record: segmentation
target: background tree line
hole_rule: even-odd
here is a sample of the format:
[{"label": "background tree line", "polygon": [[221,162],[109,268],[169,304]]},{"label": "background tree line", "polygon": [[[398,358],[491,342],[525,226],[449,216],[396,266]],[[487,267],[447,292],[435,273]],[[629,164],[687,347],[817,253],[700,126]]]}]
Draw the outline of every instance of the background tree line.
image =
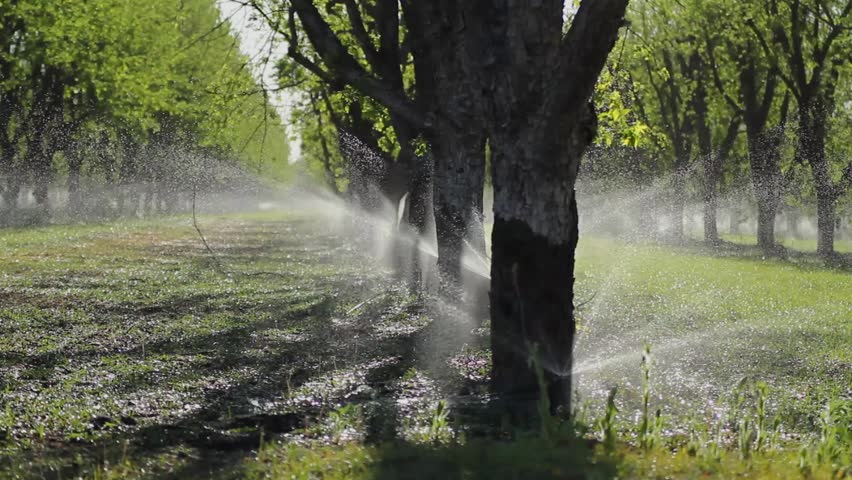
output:
[{"label": "background tree line", "polygon": [[847,138],[852,109],[849,97],[852,1],[842,0],[660,1],[634,1],[629,16],[631,26],[608,64],[604,80],[598,87],[604,135],[598,138],[598,149],[586,165],[603,175],[635,179],[634,188],[644,188],[655,182],[662,187],[657,194],[645,196],[641,211],[650,216],[669,216],[669,234],[677,240],[684,238],[684,205],[697,202],[703,205],[704,240],[713,244],[720,241],[717,211],[726,206],[734,234],[742,220],[743,203],[755,207],[757,243],[768,254],[780,253],[774,229],[783,212],[794,236],[800,215],[809,214],[817,219],[818,252],[825,257],[834,257],[834,235],[844,216],[848,219],[852,194],[852,158]]},{"label": "background tree line", "polygon": [[[286,175],[287,142],[280,119],[250,71],[249,59],[240,53],[238,42],[212,0],[128,2],[116,0],[23,1],[13,0],[0,4],[0,195],[0,212],[5,222],[45,217],[52,208],[68,207],[71,212],[134,213],[171,210],[186,202],[193,189],[238,188],[253,172],[283,179]],[[50,205],[50,198],[63,199],[62,205]],[[22,214],[22,208],[32,204],[36,207]]]}]

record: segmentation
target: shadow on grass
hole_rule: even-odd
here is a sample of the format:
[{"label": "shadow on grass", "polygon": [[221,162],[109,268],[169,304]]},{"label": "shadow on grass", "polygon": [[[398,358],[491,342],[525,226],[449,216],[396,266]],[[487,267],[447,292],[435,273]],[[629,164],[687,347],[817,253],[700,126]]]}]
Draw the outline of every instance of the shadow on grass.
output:
[{"label": "shadow on grass", "polygon": [[773,260],[796,267],[803,270],[814,270],[825,269],[834,270],[845,273],[852,273],[852,253],[846,253],[836,252],[830,257],[821,256],[815,252],[805,252],[780,245],[776,245],[775,250],[768,254],[756,245],[749,245],[723,240],[710,244],[704,241],[689,240],[675,243],[671,246],[683,248],[690,252],[697,252],[705,256],[734,258],[748,261],[763,262],[767,260]]},{"label": "shadow on grass", "polygon": [[[340,270],[329,274],[330,253],[341,251],[342,239],[325,233],[287,234],[306,225],[277,222],[218,230],[214,238],[229,246],[216,250],[221,264],[239,271],[274,267],[269,276],[236,278],[238,286],[209,290],[210,275],[199,279],[198,290],[184,284],[171,295],[137,295],[124,302],[92,301],[86,292],[73,291],[58,308],[52,299],[54,284],[40,282],[29,288],[12,287],[4,296],[27,308],[45,312],[47,321],[34,326],[35,345],[0,345],[0,368],[17,371],[16,399],[32,398],[39,402],[68,402],[68,415],[78,408],[72,404],[80,399],[92,403],[81,413],[91,412],[84,431],[73,435],[49,433],[41,440],[26,426],[0,434],[9,436],[0,442],[6,456],[0,462],[0,471],[25,477],[63,478],[92,475],[100,463],[129,461],[160,477],[191,478],[211,474],[238,475],[245,458],[252,458],[261,441],[315,426],[343,404],[379,405],[368,416],[367,440],[376,444],[395,438],[403,418],[411,413],[397,409],[398,380],[424,359],[422,353],[440,332],[444,354],[466,337],[445,324],[410,321],[428,315],[408,298],[406,291],[387,284],[378,271],[362,273],[367,264],[349,249]],[[97,254],[120,259],[124,253],[171,256],[183,259],[177,268],[195,271],[210,262],[190,241],[152,246],[133,237],[129,246]],[[47,412],[42,406],[17,403],[14,410],[28,412],[33,427],[45,415],[66,415]],[[384,288],[391,292],[364,305],[357,316],[346,315],[348,305]],[[137,277],[140,290],[172,287],[154,276]],[[61,286],[73,288],[84,275],[60,279]],[[116,265],[116,270],[99,272],[106,275],[137,275]],[[73,311],[83,315],[74,320],[53,320]],[[101,407],[98,398],[119,402],[113,407]],[[50,345],[43,334],[59,337]],[[275,237],[269,231],[289,232]]]},{"label": "shadow on grass", "polygon": [[370,468],[370,477],[379,480],[404,479],[540,479],[595,479],[614,478],[617,472],[613,463],[595,460],[592,450],[582,442],[556,442],[533,438],[528,440],[518,439],[511,442],[482,440],[473,441],[463,445],[436,447],[412,444],[394,445],[379,450],[375,461]]},{"label": "shadow on grass", "polygon": [[602,479],[615,478],[617,458],[595,452],[594,444],[573,438],[557,439],[545,439],[533,434],[509,440],[475,439],[462,444],[428,444],[399,441],[391,444],[380,444],[367,447],[353,444],[310,448],[293,445],[266,445],[259,454],[259,461],[248,470],[248,478],[299,478],[373,480],[409,479],[413,480],[450,479]]}]

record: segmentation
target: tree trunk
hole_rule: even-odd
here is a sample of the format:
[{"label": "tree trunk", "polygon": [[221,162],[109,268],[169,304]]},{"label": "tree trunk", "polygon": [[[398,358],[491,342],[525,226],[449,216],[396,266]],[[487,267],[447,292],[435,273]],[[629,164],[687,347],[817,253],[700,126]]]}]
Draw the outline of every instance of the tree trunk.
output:
[{"label": "tree trunk", "polygon": [[430,223],[429,208],[432,203],[432,182],[433,160],[430,153],[416,158],[410,168],[410,176],[408,204],[408,223],[415,238],[415,244],[413,249],[410,285],[411,290],[416,293],[420,291],[424,280],[421,264],[420,242],[424,241],[424,237]]},{"label": "tree trunk", "polygon": [[673,240],[678,241],[683,241],[684,237],[684,212],[686,200],[685,181],[685,173],[682,168],[676,171],[672,180],[672,189],[673,193],[671,201],[671,225],[670,234]]},{"label": "tree trunk", "polygon": [[435,152],[435,166],[433,182],[433,197],[438,250],[438,272],[440,276],[441,288],[452,298],[460,298],[461,292],[462,254],[476,205],[481,205],[484,188],[484,177],[485,159],[483,134],[474,132],[458,134],[445,129],[440,136],[432,141]]},{"label": "tree trunk", "polygon": [[739,233],[740,220],[741,216],[739,207],[735,206],[730,207],[729,230],[729,234],[734,235],[738,235]]},{"label": "tree trunk", "polygon": [[[492,154],[495,196],[494,201],[495,216],[492,237],[491,295],[493,386],[495,391],[505,396],[522,410],[529,409],[539,396],[540,380],[536,369],[540,367],[550,406],[569,406],[571,395],[572,352],[575,327],[573,318],[574,256],[578,238],[578,221],[576,201],[571,171],[576,171],[582,150],[576,147],[566,154],[565,172],[560,176],[555,168],[550,172],[519,179],[515,172],[554,153],[549,145],[535,145],[527,138],[517,142],[494,140]],[[531,205],[547,205],[548,209],[536,209]]]},{"label": "tree trunk", "polygon": [[11,112],[5,108],[12,109],[6,101],[6,97],[10,95],[5,93],[2,96],[3,103],[0,107],[0,180],[5,180],[5,185],[0,185],[0,193],[4,201],[6,210],[12,210],[17,205],[9,203],[11,196],[14,181],[14,168],[15,146],[10,137],[9,130],[9,119]]},{"label": "tree trunk", "polygon": [[771,130],[767,128],[769,116],[775,100],[779,78],[776,72],[768,71],[762,81],[757,61],[758,56],[749,43],[740,60],[738,78],[741,93],[743,118],[746,128],[748,157],[754,194],[756,199],[758,213],[757,244],[767,255],[776,253],[775,234],[775,219],[780,201],[781,177],[780,165],[781,157],[780,150],[783,140],[791,98],[789,93],[785,95],[780,107],[779,122],[776,128]]},{"label": "tree trunk", "polygon": [[[824,154],[819,158],[809,159],[813,171],[817,198],[817,222],[818,236],[817,253],[824,257],[830,257],[834,255],[834,238],[835,218],[836,198],[834,194],[834,186],[830,176],[827,160]],[[816,151],[811,153],[816,156]],[[813,143],[819,143],[815,139]]]},{"label": "tree trunk", "polygon": [[467,3],[470,35],[482,34],[480,42],[470,46],[470,55],[482,64],[477,78],[487,99],[494,195],[494,230],[492,235],[491,306],[492,386],[498,397],[522,401],[508,408],[511,413],[529,412],[530,401],[545,401],[551,410],[570,407],[574,318],[574,256],[578,239],[578,214],[574,187],[581,157],[596,134],[596,114],[589,103],[598,77],[622,24],[628,0],[585,0],[580,3],[568,32],[564,34],[562,2],[507,2],[500,0],[480,0]]},{"label": "tree trunk", "polygon": [[[461,297],[461,283],[462,253],[476,206],[482,203],[485,173],[485,129],[481,99],[482,87],[475,83],[474,61],[468,55],[468,48],[473,38],[472,27],[483,18],[466,15],[465,9],[480,7],[469,2],[426,2],[419,0],[402,0],[402,9],[409,31],[408,38],[414,59],[418,107],[434,118],[424,132],[434,154],[433,207],[438,247],[438,273],[442,290],[451,297]],[[476,239],[471,243],[481,243]]]},{"label": "tree trunk", "polygon": [[651,239],[655,239],[657,234],[656,201],[655,194],[652,188],[648,187],[644,187],[640,185],[639,188],[640,194],[639,211],[637,212],[638,218],[638,231],[642,238]]},{"label": "tree trunk", "polygon": [[717,223],[718,201],[718,188],[722,174],[721,161],[721,156],[711,152],[703,155],[704,183],[703,206],[704,209],[703,214],[704,238],[705,242],[715,245],[720,243]]},{"label": "tree trunk", "polygon": [[46,217],[49,210],[49,187],[52,177],[52,162],[54,151],[52,147],[43,144],[54,140],[46,138],[46,132],[36,132],[35,149],[30,159],[30,166],[34,185],[33,194],[36,204],[41,211],[40,214]]},{"label": "tree trunk", "polygon": [[830,112],[820,99],[813,99],[799,109],[799,142],[797,146],[797,158],[806,160],[810,164],[817,196],[817,220],[818,236],[817,253],[824,257],[832,257],[834,253],[834,234],[836,201],[835,188],[830,172],[825,150],[825,145],[827,133],[827,116]]},{"label": "tree trunk", "polygon": [[777,251],[775,235],[775,221],[779,200],[779,180],[777,174],[773,170],[778,167],[771,160],[764,158],[759,160],[759,157],[770,155],[764,152],[749,152],[753,156],[758,157],[757,164],[753,161],[751,167],[757,207],[757,244],[765,254],[773,254]]},{"label": "tree trunk", "polygon": [[780,138],[778,132],[772,133],[766,132],[765,127],[747,125],[748,145],[748,151],[752,182],[757,208],[757,244],[765,254],[769,255],[777,253],[775,233],[775,222],[778,206],[780,202],[781,176],[779,167],[780,157]]},{"label": "tree trunk", "polygon": [[[484,221],[485,219],[483,202],[484,200],[483,195],[476,195],[473,199],[474,204],[472,208],[470,223],[468,227],[468,246],[476,255],[484,259],[488,257],[487,248],[487,243],[485,239],[485,228]],[[483,166],[482,170],[483,174],[481,179],[477,179],[477,184],[482,183],[481,188],[484,194],[484,174],[485,168],[483,160]]]},{"label": "tree trunk", "polygon": [[699,150],[701,156],[704,176],[703,181],[703,234],[705,242],[712,244],[718,244],[719,240],[717,225],[717,189],[722,169],[716,165],[720,163],[720,156],[713,152],[712,137],[712,130],[710,125],[705,78],[709,75],[700,55],[696,52],[690,58],[690,67],[689,74],[698,83],[692,102],[692,107],[695,114],[695,127],[697,134]]},{"label": "tree trunk", "polygon": [[18,173],[13,169],[9,174],[6,187],[3,193],[3,197],[5,206],[8,211],[15,211],[18,207],[18,203],[21,187],[21,180]]},{"label": "tree trunk", "polygon": [[799,223],[799,212],[793,207],[789,207],[786,213],[786,216],[788,235],[791,239],[800,239],[800,235],[798,227]]},{"label": "tree trunk", "polygon": [[759,247],[767,254],[773,253],[776,249],[775,234],[775,220],[777,212],[777,208],[775,202],[763,200],[758,202],[757,235],[757,242]]},{"label": "tree trunk", "polygon": [[[568,238],[556,242],[532,230],[526,222],[496,216],[494,221],[491,280],[491,341],[494,390],[514,401],[522,403],[534,402],[538,397],[540,387],[536,369],[541,367],[549,402],[552,406],[569,405],[571,396],[572,349],[575,330],[573,318],[574,254],[578,237],[576,227]],[[537,365],[530,365],[531,355],[536,356]],[[576,214],[576,201],[572,198],[572,213]],[[565,220],[576,224],[576,215]]]},{"label": "tree trunk", "polygon": [[835,214],[836,202],[833,195],[824,193],[820,194],[820,190],[818,187],[817,196],[817,221],[818,235],[817,252],[820,256],[827,257],[832,257],[834,254],[834,233],[836,221]]},{"label": "tree trunk", "polygon": [[75,153],[66,153],[68,161],[68,178],[67,182],[68,196],[68,210],[72,215],[81,213],[82,199],[80,188],[81,158]]},{"label": "tree trunk", "polygon": [[719,237],[717,225],[717,198],[715,188],[711,188],[712,191],[705,192],[704,205],[704,215],[703,219],[704,223],[704,238],[706,242],[713,244],[719,244]]},{"label": "tree trunk", "polygon": [[33,191],[33,195],[37,206],[46,213],[49,208],[49,193],[50,173],[48,169],[41,168],[35,171],[35,186]]}]

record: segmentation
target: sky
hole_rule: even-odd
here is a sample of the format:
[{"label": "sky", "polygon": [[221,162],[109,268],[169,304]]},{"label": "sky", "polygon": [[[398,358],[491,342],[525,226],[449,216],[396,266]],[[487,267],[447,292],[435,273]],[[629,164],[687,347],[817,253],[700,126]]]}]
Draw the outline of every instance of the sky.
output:
[{"label": "sky", "polygon": [[[251,7],[245,6],[243,0],[216,0],[223,19],[229,19],[233,34],[239,37],[241,51],[250,58],[252,63],[252,70],[256,78],[268,89],[275,89],[277,85],[274,66],[277,59],[286,55],[286,43],[272,32],[265,23],[254,16]],[[288,132],[291,136],[290,145],[290,164],[300,160],[300,143],[292,134],[289,124],[290,112],[294,102],[294,96],[285,91],[280,92],[270,92],[270,98],[285,125],[288,125]]]}]

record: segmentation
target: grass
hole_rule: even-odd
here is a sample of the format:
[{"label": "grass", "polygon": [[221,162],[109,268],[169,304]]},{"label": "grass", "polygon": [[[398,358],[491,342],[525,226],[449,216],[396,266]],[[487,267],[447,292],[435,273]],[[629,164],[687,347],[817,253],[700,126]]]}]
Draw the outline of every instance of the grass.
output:
[{"label": "grass", "polygon": [[581,242],[577,280],[580,300],[594,298],[579,310],[580,332],[576,347],[576,363],[583,394],[596,405],[602,405],[611,385],[633,385],[633,389],[623,389],[624,410],[635,416],[641,408],[641,363],[644,344],[654,345],[655,403],[667,415],[683,421],[689,416],[710,417],[730,403],[730,394],[742,380],[766,382],[772,392],[771,409],[783,418],[788,429],[812,432],[816,427],[815,413],[832,399],[852,394],[852,276],[845,271],[733,252],[723,256],[693,249],[622,243],[598,238]]},{"label": "grass", "polygon": [[[852,281],[849,273],[802,260],[769,260],[742,250],[714,252],[584,238],[579,253],[577,280],[580,328],[576,364],[581,386],[577,425],[552,419],[551,435],[508,431],[481,406],[488,372],[487,328],[476,330],[451,322],[429,301],[414,298],[366,253],[375,241],[357,242],[316,213],[274,213],[203,217],[200,224],[217,256],[206,253],[187,217],[4,231],[0,238],[0,477],[37,478],[215,477],[220,478],[660,478],[837,478],[849,472],[852,365]],[[607,411],[607,394],[615,384],[620,389]],[[599,430],[612,432],[614,443],[600,442]],[[643,363],[646,342],[653,350]]]},{"label": "grass", "polygon": [[[817,245],[816,239],[806,238],[797,238],[778,236],[775,241],[780,245],[786,248],[800,252],[815,252]],[[748,246],[756,246],[756,237],[753,235],[721,234],[722,239],[736,244]],[[835,251],[841,253],[852,253],[852,240],[835,238]]]}]

